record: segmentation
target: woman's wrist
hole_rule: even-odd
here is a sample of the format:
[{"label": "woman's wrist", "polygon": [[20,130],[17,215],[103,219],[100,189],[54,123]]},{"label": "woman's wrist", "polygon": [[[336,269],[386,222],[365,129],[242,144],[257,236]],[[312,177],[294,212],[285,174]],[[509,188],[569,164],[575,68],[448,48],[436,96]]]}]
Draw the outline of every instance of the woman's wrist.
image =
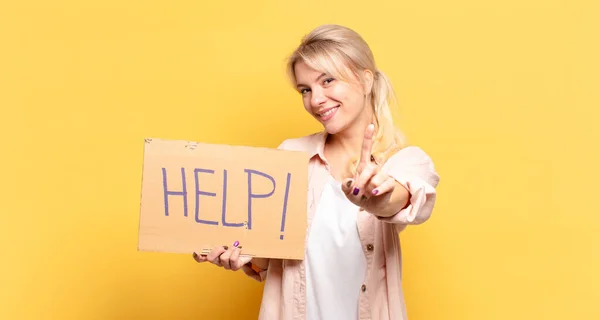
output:
[{"label": "woman's wrist", "polygon": [[251,261],[247,263],[246,266],[250,268],[255,272],[258,274],[266,270],[264,270],[260,268],[255,264]]},{"label": "woman's wrist", "polygon": [[250,267],[258,273],[263,272],[261,271],[266,271],[268,267],[268,259],[264,258],[254,258],[246,265]]}]

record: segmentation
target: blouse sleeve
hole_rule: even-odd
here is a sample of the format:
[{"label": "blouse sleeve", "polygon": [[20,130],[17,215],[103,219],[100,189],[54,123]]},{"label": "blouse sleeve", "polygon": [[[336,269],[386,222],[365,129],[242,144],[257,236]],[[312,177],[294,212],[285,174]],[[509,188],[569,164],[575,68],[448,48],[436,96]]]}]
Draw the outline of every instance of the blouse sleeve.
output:
[{"label": "blouse sleeve", "polygon": [[389,217],[377,217],[382,221],[399,224],[420,224],[428,220],[432,213],[436,199],[436,188],[440,179],[438,174],[430,157],[421,149],[417,147],[411,146],[401,150],[388,159],[382,169],[386,173],[409,191],[409,203],[395,214]]}]

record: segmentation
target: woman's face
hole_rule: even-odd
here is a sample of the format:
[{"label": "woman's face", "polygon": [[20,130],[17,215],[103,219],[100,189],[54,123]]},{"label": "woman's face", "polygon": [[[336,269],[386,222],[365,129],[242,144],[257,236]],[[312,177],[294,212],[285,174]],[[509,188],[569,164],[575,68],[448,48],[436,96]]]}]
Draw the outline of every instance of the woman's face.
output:
[{"label": "woman's face", "polygon": [[368,117],[371,109],[368,103],[366,92],[358,80],[351,84],[310,68],[305,62],[300,61],[295,64],[295,74],[298,90],[302,95],[303,103],[306,111],[318,120],[324,127],[328,134],[335,134],[344,131],[356,123],[359,123],[363,117]]}]

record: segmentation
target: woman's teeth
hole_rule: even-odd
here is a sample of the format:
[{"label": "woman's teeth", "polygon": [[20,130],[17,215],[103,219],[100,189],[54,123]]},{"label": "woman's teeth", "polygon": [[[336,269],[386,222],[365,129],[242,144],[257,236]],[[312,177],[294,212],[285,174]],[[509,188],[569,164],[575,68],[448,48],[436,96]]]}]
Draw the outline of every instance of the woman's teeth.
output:
[{"label": "woman's teeth", "polygon": [[323,113],[319,114],[320,117],[324,117],[329,115],[333,113],[337,107],[335,107]]}]

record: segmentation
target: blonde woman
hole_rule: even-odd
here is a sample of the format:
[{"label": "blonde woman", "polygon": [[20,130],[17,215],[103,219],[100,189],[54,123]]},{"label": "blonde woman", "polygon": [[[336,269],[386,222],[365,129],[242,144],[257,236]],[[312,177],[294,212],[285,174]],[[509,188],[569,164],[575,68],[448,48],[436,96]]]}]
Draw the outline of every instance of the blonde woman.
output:
[{"label": "blonde woman", "polygon": [[240,244],[237,240],[230,246],[218,247],[206,256],[194,254],[195,261],[212,263],[229,270],[242,270],[251,277],[265,283],[259,318],[267,320],[282,319],[375,319],[407,319],[402,288],[401,252],[398,234],[408,225],[421,224],[429,218],[433,210],[439,177],[429,156],[418,147],[404,145],[401,135],[393,123],[389,104],[393,99],[393,90],[384,73],[377,68],[370,48],[360,35],[348,28],[335,25],[322,25],[306,35],[289,59],[288,70],[291,82],[301,97],[305,110],[324,126],[323,132],[284,141],[279,149],[306,151],[312,157],[309,163],[308,222],[305,261],[265,259],[251,259],[240,255]]}]

